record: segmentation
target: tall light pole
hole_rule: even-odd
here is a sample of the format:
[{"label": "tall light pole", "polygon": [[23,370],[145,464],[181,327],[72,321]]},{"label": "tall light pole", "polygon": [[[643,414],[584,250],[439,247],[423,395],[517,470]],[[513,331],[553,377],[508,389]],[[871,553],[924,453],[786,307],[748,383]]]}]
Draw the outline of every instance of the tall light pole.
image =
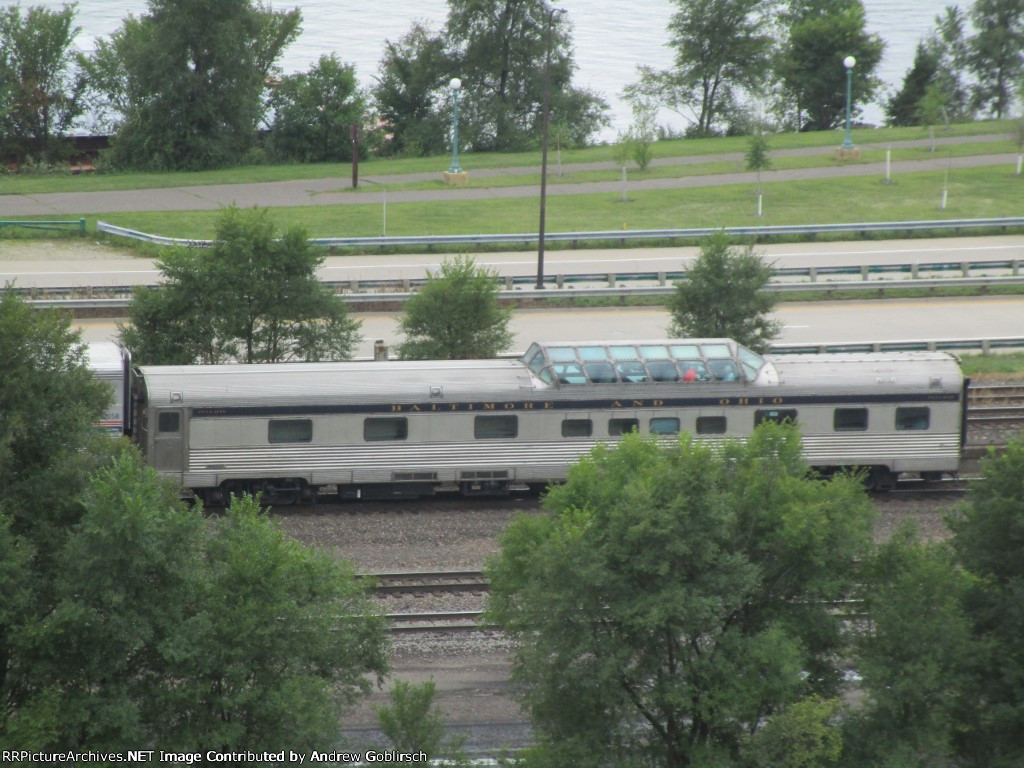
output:
[{"label": "tall light pole", "polygon": [[851,92],[852,72],[856,62],[855,56],[848,56],[843,60],[843,64],[846,69],[846,100],[845,123],[845,135],[841,148],[846,150],[854,148],[851,136]]},{"label": "tall light pole", "polygon": [[461,173],[458,158],[458,114],[459,94],[462,84],[460,78],[452,78],[449,84],[453,94],[452,146],[452,162],[448,173]]},{"label": "tall light pole", "polygon": [[545,236],[546,198],[546,181],[549,127],[550,97],[550,73],[552,49],[552,27],[555,14],[566,13],[565,9],[552,8],[547,12],[546,35],[546,48],[542,116],[542,132],[541,136],[542,154],[538,243],[538,253],[536,289],[544,289],[544,258]]}]

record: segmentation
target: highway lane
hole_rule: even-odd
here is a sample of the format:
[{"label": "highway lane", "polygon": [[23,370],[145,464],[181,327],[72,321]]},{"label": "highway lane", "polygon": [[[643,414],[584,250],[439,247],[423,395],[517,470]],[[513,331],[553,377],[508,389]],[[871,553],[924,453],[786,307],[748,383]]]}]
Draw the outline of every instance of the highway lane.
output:
[{"label": "highway lane", "polygon": [[[784,324],[779,341],[785,343],[827,343],[924,339],[930,340],[1024,335],[1024,296],[1001,296],[900,300],[788,303],[779,306],[775,316]],[[657,338],[665,336],[670,317],[664,309],[655,307],[632,308],[548,309],[520,310],[514,313],[512,326],[516,339],[511,352],[522,352],[534,340],[571,340]],[[360,313],[363,339],[355,355],[362,357],[371,356],[374,341],[378,339],[393,347],[401,341],[396,313]],[[101,341],[116,336],[116,321],[107,319],[77,320],[86,341]]]},{"label": "highway lane", "polygon": [[[756,251],[778,267],[840,266],[1024,260],[1024,235],[899,240],[792,243],[757,246]],[[66,243],[48,246],[42,254],[31,241],[8,241],[0,244],[0,284],[14,282],[21,287],[81,287],[156,283],[160,275],[150,259],[138,258],[107,245]],[[565,250],[548,250],[545,256],[545,274],[655,272],[680,270],[700,252],[696,246],[692,247]],[[320,272],[321,279],[335,281],[418,278],[424,276],[427,270],[436,270],[449,254],[386,254],[382,255],[328,256]],[[536,254],[531,251],[472,254],[478,263],[492,267],[502,276],[536,276]]]}]

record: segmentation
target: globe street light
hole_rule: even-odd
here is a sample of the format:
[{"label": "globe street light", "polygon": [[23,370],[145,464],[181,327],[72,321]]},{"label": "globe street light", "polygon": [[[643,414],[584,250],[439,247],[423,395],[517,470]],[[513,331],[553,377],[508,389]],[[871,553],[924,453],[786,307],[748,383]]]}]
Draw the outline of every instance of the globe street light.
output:
[{"label": "globe street light", "polygon": [[542,128],[541,133],[542,155],[539,220],[537,273],[535,288],[544,289],[544,259],[545,237],[546,201],[546,180],[549,130],[550,96],[550,75],[552,48],[552,28],[555,15],[568,12],[564,9],[554,8],[547,11],[546,38],[546,49],[542,114]]},{"label": "globe street light", "polygon": [[842,149],[854,149],[851,136],[851,92],[852,70],[856,63],[856,59],[852,56],[848,56],[843,60],[843,64],[846,69],[846,102],[845,125],[845,133],[844,140],[841,146]]},{"label": "globe street light", "polygon": [[453,94],[453,110],[452,133],[452,162],[448,173],[461,173],[458,158],[458,112],[459,94],[462,84],[460,78],[452,78],[449,84]]}]

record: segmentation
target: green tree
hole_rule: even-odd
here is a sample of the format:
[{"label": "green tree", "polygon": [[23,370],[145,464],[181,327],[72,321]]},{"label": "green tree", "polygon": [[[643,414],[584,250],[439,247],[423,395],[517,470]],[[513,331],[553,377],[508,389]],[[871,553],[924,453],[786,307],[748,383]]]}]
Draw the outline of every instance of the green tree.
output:
[{"label": "green tree", "polygon": [[948,114],[948,92],[936,81],[928,85],[917,105],[917,112],[918,121],[928,126],[931,143],[930,152],[936,152],[934,130],[936,124],[945,120]]},{"label": "green tree", "polygon": [[1014,89],[1024,69],[1024,0],[975,0],[969,12],[970,17],[977,32],[968,41],[970,68],[977,81],[972,90],[972,103],[975,108],[989,113],[999,120],[1010,111],[1014,96]]},{"label": "green tree", "polygon": [[754,253],[752,245],[741,250],[733,249],[724,233],[717,233],[703,243],[700,255],[686,270],[686,279],[677,283],[675,292],[666,303],[672,318],[669,334],[678,337],[709,338],[728,337],[755,351],[765,351],[778,333],[779,323],[770,319],[769,315],[775,304],[775,296],[762,290],[772,277],[772,267]]},{"label": "green tree", "polygon": [[500,306],[498,277],[493,271],[476,265],[472,258],[460,256],[443,262],[438,273],[428,272],[428,283],[407,301],[398,326],[406,338],[399,347],[400,357],[407,359],[479,359],[495,357],[511,345],[514,336],[508,328],[511,311]]},{"label": "green tree", "polygon": [[449,74],[463,79],[464,98],[460,99],[460,135],[473,150],[520,150],[538,145],[542,117],[545,59],[549,29],[552,41],[550,118],[552,122],[564,122],[572,127],[574,143],[582,143],[605,122],[606,103],[594,93],[571,85],[574,68],[571,43],[571,26],[565,14],[551,13],[552,8],[543,0],[449,0],[446,33],[451,58],[457,69]]},{"label": "green tree", "polygon": [[[66,564],[61,555],[70,528],[82,513],[78,498],[90,474],[103,464],[112,441],[94,427],[112,398],[108,387],[94,378],[87,365],[79,334],[70,330],[70,317],[60,312],[35,310],[8,292],[0,296],[0,356],[4,369],[0,381],[0,595],[0,731],[0,746],[23,749],[44,741],[59,723],[50,707],[29,706],[40,701],[38,689],[30,674],[34,666],[25,651],[25,628],[49,614],[59,602],[54,582]],[[11,729],[15,713],[22,713],[21,728]]]},{"label": "green tree", "polygon": [[632,158],[640,171],[645,171],[653,157],[653,145],[656,139],[656,108],[652,105],[642,101],[633,103],[633,121],[629,130],[629,139]]},{"label": "green tree", "polygon": [[924,97],[926,89],[937,76],[939,69],[939,52],[924,42],[919,42],[912,66],[905,76],[901,88],[886,104],[885,110],[888,124],[895,126],[911,126],[920,124],[919,104]]},{"label": "green tree", "polygon": [[353,573],[328,553],[306,550],[271,523],[252,498],[239,499],[224,516],[209,519],[179,500],[177,490],[161,480],[132,447],[95,475],[83,496],[83,514],[66,539],[61,567],[53,572],[57,596],[54,607],[14,633],[31,694],[11,714],[5,736],[12,745],[31,735],[37,748],[122,750],[127,743],[165,749],[230,750],[327,749],[337,744],[341,711],[385,673],[385,623]]},{"label": "green tree", "polygon": [[71,47],[79,28],[74,26],[75,8],[73,4],[65,5],[59,10],[51,10],[43,6],[31,6],[24,10],[16,4],[0,9],[0,96],[4,97],[0,115],[0,156],[13,155],[19,164],[29,160],[40,162],[64,160],[70,152],[69,144],[63,135],[83,110],[81,95],[83,84],[72,72],[74,57]]},{"label": "green tree", "polygon": [[715,450],[684,435],[673,445],[629,435],[615,448],[602,444],[570,470],[566,484],[551,489],[543,503],[547,515],[515,520],[501,538],[501,551],[487,569],[492,589],[487,610],[515,642],[513,673],[541,744],[552,765],[738,766],[746,756],[748,737],[789,707],[814,694],[832,698],[839,680],[838,656],[845,642],[840,620],[829,612],[828,603],[850,594],[856,561],[870,548],[872,509],[856,479],[842,475],[828,482],[808,476],[795,427],[770,424],[759,427],[746,444],[728,443]]},{"label": "green tree", "polygon": [[217,240],[209,252],[191,249],[167,251],[157,262],[166,281],[158,288],[139,291],[129,310],[129,324],[121,327],[121,340],[139,362],[154,364],[216,363],[234,359],[248,363],[349,358],[358,339],[358,322],[351,319],[343,302],[318,281],[316,272],[323,259],[309,243],[304,229],[292,227],[280,235],[264,209],[242,210],[228,208],[217,224]]},{"label": "green tree", "polygon": [[445,93],[455,67],[446,48],[443,34],[432,34],[421,23],[414,23],[408,32],[397,42],[387,41],[373,95],[378,113],[390,137],[382,143],[382,151],[386,154],[412,156],[443,154],[449,147],[451,109]]},{"label": "green tree", "polygon": [[691,119],[693,123],[692,136],[711,136],[716,125],[733,107],[738,92],[756,89],[765,82],[774,41],[769,29],[775,11],[774,0],[673,0],[677,8],[668,27],[670,38],[668,45],[675,51],[675,68],[659,71],[647,66],[639,66],[640,81],[626,89],[630,98],[647,98]]},{"label": "green tree", "polygon": [[362,126],[365,121],[366,109],[365,100],[358,90],[354,66],[342,64],[334,54],[322,56],[309,72],[286,77],[274,88],[270,103],[274,114],[269,140],[270,151],[275,158],[288,162],[338,162],[352,160],[352,144],[349,131],[352,125]]},{"label": "green tree", "polygon": [[284,48],[298,36],[301,17],[299,9],[279,13],[253,0],[148,0],[148,13],[138,17],[130,16],[109,40],[99,41],[95,55],[82,61],[98,95],[118,122],[116,139],[112,147],[111,162],[126,167],[155,170],[194,170],[212,168],[242,162],[254,145],[265,108],[263,97],[266,81],[277,72],[275,64]]},{"label": "green tree", "polygon": [[445,759],[445,765],[460,766],[470,765],[462,749],[463,738],[446,739],[443,713],[435,702],[436,686],[432,679],[416,685],[397,679],[390,694],[390,701],[388,705],[374,707],[380,729],[391,742],[391,748],[398,752],[411,753],[424,752],[429,760]]},{"label": "green tree", "polygon": [[255,500],[248,497],[235,501],[223,517],[210,519],[204,551],[204,574],[198,597],[201,608],[194,647],[178,669],[181,688],[167,691],[180,716],[174,721],[171,744],[199,744],[212,749],[296,750],[325,749],[338,744],[340,712],[382,679],[386,669],[386,621],[348,566],[338,562],[332,554],[303,548],[270,522]]},{"label": "green tree", "polygon": [[1019,555],[1024,548],[1024,439],[1016,438],[1000,453],[991,452],[982,463],[983,482],[972,486],[961,514],[947,521],[954,533],[953,546],[960,564],[976,580],[962,601],[977,642],[976,653],[971,660],[972,673],[963,693],[964,709],[959,713],[960,721],[956,740],[959,755],[966,765],[1008,768],[1024,762],[1024,697],[1021,690],[1024,677],[1024,648],[1020,641],[1024,628],[1024,612],[1021,608],[1024,591],[1024,562]]},{"label": "green tree", "polygon": [[882,547],[875,557],[863,563],[864,610],[871,618],[866,631],[859,636],[856,664],[862,676],[863,706],[845,723],[847,758],[852,766],[899,766],[924,768],[953,765],[953,740],[960,727],[959,697],[973,658],[978,651],[963,604],[972,579],[959,568],[948,545],[919,543],[913,530],[904,530]]},{"label": "green tree", "polygon": [[856,64],[852,71],[852,108],[855,116],[871,99],[881,82],[874,74],[882,56],[884,43],[878,35],[866,33],[866,18],[862,0],[793,0],[784,21],[788,29],[788,36],[777,61],[776,68],[784,87],[795,104],[796,123],[800,130],[829,130],[841,124],[845,116],[846,70],[842,61],[849,55],[855,56]]},{"label": "green tree", "polygon": [[762,189],[761,174],[762,170],[770,169],[772,164],[769,155],[770,146],[767,138],[758,126],[750,136],[745,157],[747,170],[755,171],[757,175],[758,217],[762,212],[761,202],[762,198]]}]

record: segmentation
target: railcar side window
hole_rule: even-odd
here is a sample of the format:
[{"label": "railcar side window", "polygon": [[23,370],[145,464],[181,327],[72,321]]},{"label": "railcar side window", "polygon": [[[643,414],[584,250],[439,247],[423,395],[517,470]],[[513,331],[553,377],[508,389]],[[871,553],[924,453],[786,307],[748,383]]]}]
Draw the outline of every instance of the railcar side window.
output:
[{"label": "railcar side window", "polygon": [[639,431],[639,423],[638,419],[632,418],[613,418],[609,420],[608,429],[610,435],[615,436],[629,433],[635,430]]},{"label": "railcar side window", "polygon": [[696,426],[697,434],[724,434],[726,431],[726,417],[722,416],[699,416],[696,421]]},{"label": "railcar side window", "polygon": [[567,419],[562,421],[561,432],[563,437],[588,437],[592,435],[592,421],[589,419]]},{"label": "railcar side window", "polygon": [[517,437],[518,429],[518,421],[516,415],[488,415],[486,416],[476,416],[474,424],[474,437],[478,439],[490,439],[513,438]]},{"label": "railcar side window", "polygon": [[634,361],[616,362],[615,368],[619,376],[623,382],[644,382],[648,380],[647,371],[642,363]]},{"label": "railcar side window", "polygon": [[381,441],[404,440],[408,437],[408,420],[403,417],[395,417],[391,418],[368,418],[364,420],[364,441]]},{"label": "railcar side window", "polygon": [[650,420],[649,428],[651,434],[668,435],[678,434],[680,430],[680,422],[678,418],[672,417],[657,417]]},{"label": "railcar side window", "polygon": [[771,421],[777,423],[781,423],[788,421],[795,424],[797,421],[797,409],[779,409],[777,410],[755,410],[755,427],[767,421]]},{"label": "railcar side window", "polygon": [[732,360],[722,360],[712,359],[708,361],[708,366],[714,379],[727,382],[736,381],[739,377],[737,366]]},{"label": "railcar side window", "polygon": [[662,382],[671,382],[678,381],[680,376],[673,362],[666,361],[647,362],[647,367],[653,381]]},{"label": "railcar side window", "polygon": [[175,433],[180,431],[180,413],[176,411],[172,412],[160,412],[158,418],[158,431],[162,433]]},{"label": "railcar side window", "polygon": [[313,428],[311,419],[290,419],[288,420],[269,420],[268,425],[268,443],[296,443],[311,442]]},{"label": "railcar side window", "polygon": [[836,408],[834,411],[834,431],[866,431],[868,424],[868,410],[865,408]]},{"label": "railcar side window", "polygon": [[583,365],[591,382],[596,383],[614,383],[618,380],[611,362],[590,362]]},{"label": "railcar side window", "polygon": [[553,363],[551,367],[560,383],[567,384],[585,384],[587,380],[582,368],[579,363]]},{"label": "railcar side window", "polygon": [[926,407],[900,407],[896,408],[895,425],[896,430],[925,430],[929,429],[930,421],[930,408]]}]

